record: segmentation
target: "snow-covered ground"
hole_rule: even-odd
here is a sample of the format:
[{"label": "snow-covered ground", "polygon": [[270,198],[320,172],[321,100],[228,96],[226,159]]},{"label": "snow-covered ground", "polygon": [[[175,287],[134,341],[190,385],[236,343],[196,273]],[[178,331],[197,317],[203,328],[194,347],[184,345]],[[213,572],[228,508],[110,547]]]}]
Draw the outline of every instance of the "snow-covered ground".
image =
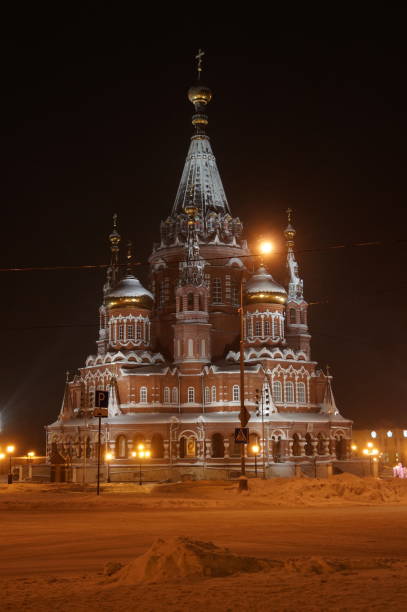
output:
[{"label": "snow-covered ground", "polygon": [[382,481],[343,475],[324,480],[296,479],[251,480],[249,493],[238,494],[236,485],[228,482],[207,482],[160,485],[104,485],[102,494],[98,499],[92,489],[84,491],[72,485],[0,485],[1,554],[0,559],[0,610],[87,610],[181,610],[185,611],[284,610],[407,610],[407,480]]}]

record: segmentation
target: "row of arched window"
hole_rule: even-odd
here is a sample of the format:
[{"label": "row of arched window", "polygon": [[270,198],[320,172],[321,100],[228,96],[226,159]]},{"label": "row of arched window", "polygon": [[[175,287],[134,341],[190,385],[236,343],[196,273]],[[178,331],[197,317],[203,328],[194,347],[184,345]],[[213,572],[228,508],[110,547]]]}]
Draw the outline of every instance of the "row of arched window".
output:
[{"label": "row of arched window", "polygon": [[[296,382],[295,386],[293,381],[284,381],[284,387],[280,381],[273,381],[273,398],[275,402],[282,403],[282,402],[289,403],[294,403],[303,404],[307,403],[307,391],[306,386],[304,382]],[[284,398],[283,395],[283,389],[284,391]]]},{"label": "row of arched window", "polygon": [[[178,388],[174,386],[171,391],[170,387],[164,387],[163,392],[163,404],[178,403]],[[211,387],[205,387],[204,394],[204,399],[206,404],[217,402],[217,393],[216,386],[214,385]],[[196,399],[195,388],[191,386],[187,388],[186,399],[187,403],[195,403]],[[139,399],[140,403],[148,403],[148,387],[142,386],[139,391]],[[232,390],[232,401],[240,401],[240,385],[233,385]]]},{"label": "row of arched window", "polygon": [[284,331],[284,321],[282,316],[279,316],[270,318],[262,317],[255,317],[249,316],[247,322],[247,337],[258,337],[263,338],[268,337],[279,338],[284,336],[283,329]]},{"label": "row of arched window", "polygon": [[128,342],[142,341],[148,344],[150,339],[150,321],[132,319],[128,320],[111,318],[109,322],[109,342],[115,344],[118,342],[125,344]]}]

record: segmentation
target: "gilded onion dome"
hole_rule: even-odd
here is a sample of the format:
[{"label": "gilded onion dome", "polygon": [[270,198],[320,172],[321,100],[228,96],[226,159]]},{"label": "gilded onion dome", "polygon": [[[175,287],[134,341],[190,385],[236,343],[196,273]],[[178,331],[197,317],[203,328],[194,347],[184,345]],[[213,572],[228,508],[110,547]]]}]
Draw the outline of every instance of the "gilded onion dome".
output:
[{"label": "gilded onion dome", "polygon": [[127,305],[133,305],[140,308],[151,309],[153,304],[154,299],[152,293],[143,287],[139,280],[131,274],[127,274],[106,296],[107,306],[111,308]]},{"label": "gilded onion dome", "polygon": [[189,101],[193,104],[201,104],[206,105],[211,101],[212,97],[212,91],[207,87],[201,83],[197,83],[196,85],[191,86],[188,92],[188,97]]},{"label": "gilded onion dome", "polygon": [[283,286],[282,286],[275,281],[272,276],[262,264],[253,276],[246,282],[246,302],[251,303],[257,303],[261,302],[268,303],[285,304],[287,297],[287,293]]}]

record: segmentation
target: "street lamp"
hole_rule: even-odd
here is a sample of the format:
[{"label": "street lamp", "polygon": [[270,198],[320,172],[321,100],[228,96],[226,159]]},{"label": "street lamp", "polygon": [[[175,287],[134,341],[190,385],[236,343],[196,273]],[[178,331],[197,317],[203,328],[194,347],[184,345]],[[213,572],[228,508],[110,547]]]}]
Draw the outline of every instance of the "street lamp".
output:
[{"label": "street lamp", "polygon": [[31,480],[32,480],[32,462],[35,456],[35,452],[33,451],[29,451],[28,453],[27,451],[27,456],[28,474],[28,479]]},{"label": "street lamp", "polygon": [[272,242],[266,239],[263,239],[259,244],[259,250],[262,255],[267,255],[273,252],[274,246]]},{"label": "street lamp", "polygon": [[110,462],[114,457],[112,452],[106,452],[105,456],[105,460],[107,465],[107,482],[110,483]]},{"label": "street lamp", "polygon": [[139,460],[139,484],[141,487],[142,483],[142,472],[141,470],[142,460],[147,459],[151,457],[151,451],[147,449],[146,451],[144,444],[140,443],[137,447],[137,451],[132,451],[132,456],[134,459],[138,458]]},{"label": "street lamp", "polygon": [[251,448],[252,453],[254,454],[255,462],[255,476],[257,479],[257,456],[260,450],[260,446],[257,444],[253,444]]},{"label": "street lamp", "polygon": [[6,447],[6,451],[9,456],[9,467],[8,480],[8,484],[12,484],[12,456],[15,450],[15,446],[13,445],[9,445]]},{"label": "street lamp", "polygon": [[363,454],[370,459],[370,470],[372,475],[373,473],[373,464],[378,462],[377,456],[379,455],[379,451],[378,449],[373,447],[373,445],[370,441],[362,451]]}]

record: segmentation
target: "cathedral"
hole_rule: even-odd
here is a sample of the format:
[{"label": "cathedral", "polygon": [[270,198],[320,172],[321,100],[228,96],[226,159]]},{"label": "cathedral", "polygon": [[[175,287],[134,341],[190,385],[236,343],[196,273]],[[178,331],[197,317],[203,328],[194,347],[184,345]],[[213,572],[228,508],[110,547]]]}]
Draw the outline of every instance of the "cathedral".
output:
[{"label": "cathedral", "polygon": [[[288,210],[288,224],[284,232],[286,247],[287,285],[276,281],[259,256],[248,247],[241,220],[232,215],[207,132],[207,108],[213,93],[199,81],[187,92],[194,109],[192,119],[193,133],[175,200],[169,216],[160,223],[160,241],[154,244],[149,261],[151,281],[147,290],[136,277],[131,245],[126,246],[126,259],[123,263],[119,222],[114,214],[112,231],[109,237],[111,257],[99,310],[100,325],[95,354],[90,355],[74,376],[67,376],[62,406],[57,420],[46,428],[48,463],[68,468],[70,479],[94,480],[99,451],[110,481],[136,480],[140,463],[147,480],[211,479],[232,478],[239,476],[242,446],[234,430],[240,426],[241,407],[247,411],[249,433],[248,444],[243,445],[247,475],[288,476],[310,471],[310,475],[327,475],[326,467],[349,460],[352,422],[342,417],[336,406],[332,390],[330,372],[324,373],[312,358],[304,287],[295,253],[295,230]],[[100,448],[98,444],[98,419],[94,416],[96,392],[100,390],[109,391],[107,417],[102,420]],[[147,450],[140,458],[139,447]]]}]

